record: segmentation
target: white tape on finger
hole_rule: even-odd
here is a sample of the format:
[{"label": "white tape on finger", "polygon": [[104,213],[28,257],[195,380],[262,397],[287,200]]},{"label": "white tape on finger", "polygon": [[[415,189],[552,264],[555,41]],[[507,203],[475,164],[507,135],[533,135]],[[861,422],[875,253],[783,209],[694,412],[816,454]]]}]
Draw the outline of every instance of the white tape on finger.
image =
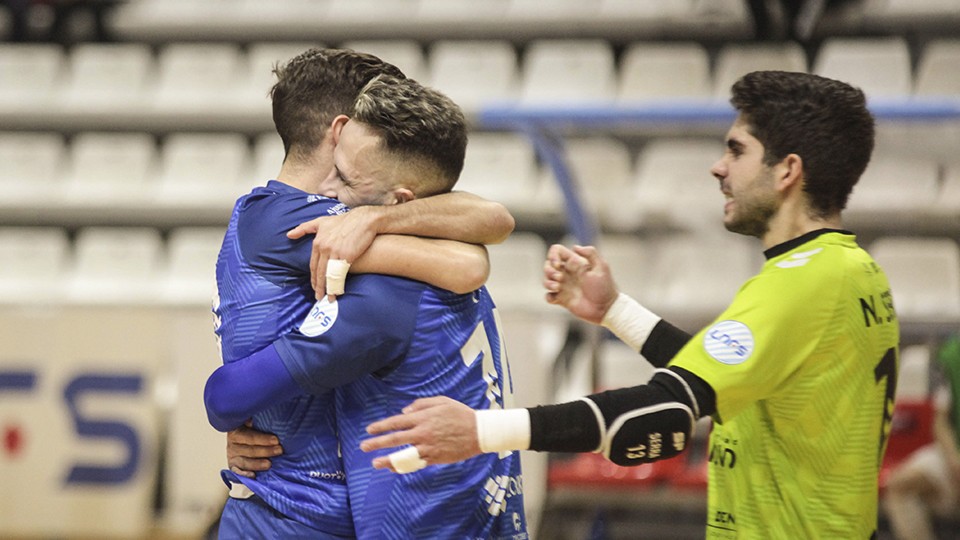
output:
[{"label": "white tape on finger", "polygon": [[414,446],[411,446],[391,453],[388,457],[395,471],[402,474],[414,472],[419,470],[427,466],[427,462],[420,457],[418,449]]},{"label": "white tape on finger", "polygon": [[343,259],[330,259],[327,264],[326,273],[326,290],[327,294],[340,295],[344,293],[345,280],[350,267],[350,263]]}]

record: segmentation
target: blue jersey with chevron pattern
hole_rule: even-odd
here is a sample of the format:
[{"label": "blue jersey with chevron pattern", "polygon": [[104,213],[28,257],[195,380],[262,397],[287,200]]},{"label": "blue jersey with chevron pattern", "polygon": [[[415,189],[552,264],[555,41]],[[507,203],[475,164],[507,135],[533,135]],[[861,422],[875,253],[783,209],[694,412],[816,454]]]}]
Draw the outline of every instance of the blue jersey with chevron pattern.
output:
[{"label": "blue jersey with chevron pattern", "polygon": [[367,424],[397,413],[416,398],[445,395],[478,409],[509,406],[512,394],[509,368],[503,346],[497,313],[486,287],[469,294],[454,294],[414,280],[371,274],[348,277],[345,293],[335,303],[318,302],[302,326],[274,344],[285,366],[302,388],[315,393],[335,388],[338,426],[357,538],[370,539],[447,538],[527,538],[519,453],[485,454],[457,464],[428,467],[405,476],[372,468],[371,461],[378,454],[359,451]]},{"label": "blue jersey with chevron pattern", "polygon": [[[217,338],[220,342],[223,361],[229,363],[252,354],[290,331],[303,321],[313,303],[314,295],[309,283],[310,238],[293,241],[287,239],[286,232],[302,222],[321,216],[345,212],[346,208],[338,201],[307,193],[280,182],[272,181],[237,200],[217,262],[216,272],[219,297],[214,306]],[[353,536],[353,530],[344,472],[339,454],[332,392],[284,399],[253,417],[255,429],[277,434],[285,453],[273,459],[270,470],[258,474],[255,480],[237,476],[227,469],[221,473],[225,483],[243,483],[278,512],[316,529],[340,536]]]},{"label": "blue jersey with chevron pattern", "polygon": [[527,537],[519,452],[483,454],[457,464],[430,466],[417,472],[401,475],[370,468],[373,457],[389,452],[365,453],[359,450],[359,443],[367,436],[364,427],[374,421],[400,412],[402,408],[418,398],[439,395],[449,396],[476,409],[501,408],[511,403],[512,385],[498,317],[486,287],[467,295],[457,295],[427,286],[419,297],[416,312],[408,314],[417,320],[403,359],[388,372],[366,376],[336,390],[337,415],[348,485],[358,537],[390,539],[423,538],[470,538],[522,539]]}]

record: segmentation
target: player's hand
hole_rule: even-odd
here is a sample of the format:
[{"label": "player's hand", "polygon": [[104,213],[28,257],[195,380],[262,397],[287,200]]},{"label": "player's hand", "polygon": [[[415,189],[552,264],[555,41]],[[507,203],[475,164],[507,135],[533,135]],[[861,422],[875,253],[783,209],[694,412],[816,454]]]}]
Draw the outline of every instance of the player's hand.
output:
[{"label": "player's hand", "polygon": [[[301,224],[287,233],[288,238],[296,239],[308,234],[315,234],[313,242],[310,264],[312,286],[315,291],[317,300],[322,299],[327,293],[326,273],[328,261],[332,259],[340,259],[352,263],[368,249],[377,235],[375,207],[358,207],[344,214],[318,218]],[[329,301],[335,300],[335,294],[329,294]]]},{"label": "player's hand", "polygon": [[258,431],[252,428],[249,420],[245,425],[227,433],[227,457],[229,469],[238,475],[249,478],[255,478],[257,472],[262,472],[267,470],[272,466],[269,458],[281,455],[283,451],[278,439],[275,435]]},{"label": "player's hand", "polygon": [[[365,452],[412,444],[427,465],[454,463],[482,453],[477,438],[477,429],[475,411],[462,403],[446,397],[419,398],[403,409],[402,413],[371,424],[366,428],[369,434],[378,436],[362,441],[360,447]],[[374,468],[395,470],[388,455],[373,459]]]},{"label": "player's hand", "polygon": [[544,265],[544,286],[547,291],[546,298],[547,302],[565,307],[574,315],[586,321],[600,325],[604,316],[619,295],[609,267],[593,246],[575,246],[571,249],[556,243],[549,248]]}]

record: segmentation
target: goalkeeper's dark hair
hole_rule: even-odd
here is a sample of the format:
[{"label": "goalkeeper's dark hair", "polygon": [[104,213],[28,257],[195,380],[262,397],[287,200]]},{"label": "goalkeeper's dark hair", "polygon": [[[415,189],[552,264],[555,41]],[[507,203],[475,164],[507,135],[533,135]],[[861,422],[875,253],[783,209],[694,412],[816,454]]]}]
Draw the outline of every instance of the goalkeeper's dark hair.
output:
[{"label": "goalkeeper's dark hair", "polygon": [[745,75],[733,85],[731,102],[747,123],[751,132],[765,147],[764,164],[773,165],[792,153],[802,158],[805,181],[803,187],[815,212],[822,217],[840,212],[846,206],[850,193],[869,163],[874,144],[874,119],[867,108],[864,93],[859,89],[842,82],[806,73],[774,71],[757,71]]},{"label": "goalkeeper's dark hair", "polygon": [[278,80],[270,90],[274,125],[283,143],[286,157],[292,155],[302,157],[310,154],[322,141],[325,133],[336,116],[351,113],[355,101],[360,91],[371,79],[384,74],[403,79],[405,75],[396,67],[383,61],[376,56],[347,49],[313,48],[272,69]]}]

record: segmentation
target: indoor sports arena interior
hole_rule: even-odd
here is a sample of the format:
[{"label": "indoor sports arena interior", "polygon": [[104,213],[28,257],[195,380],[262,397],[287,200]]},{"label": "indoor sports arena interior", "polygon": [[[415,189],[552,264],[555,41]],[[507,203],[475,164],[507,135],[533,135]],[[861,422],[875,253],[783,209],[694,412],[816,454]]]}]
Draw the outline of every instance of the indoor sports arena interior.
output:
[{"label": "indoor sports arena interior", "polygon": [[[708,168],[724,152],[723,136],[735,114],[727,101],[731,82],[754,69],[804,71],[847,81],[863,89],[877,120],[877,150],[846,211],[845,224],[888,272],[901,323],[902,365],[892,432],[881,476],[931,439],[930,364],[939,343],[960,330],[960,0],[6,0],[0,4],[0,436],[0,538],[206,538],[227,496],[218,471],[225,465],[224,436],[207,425],[201,393],[206,378],[220,363],[211,323],[214,263],[234,200],[276,174],[284,156],[267,97],[273,66],[313,46],[348,48],[375,54],[461,104],[471,129],[466,160],[457,188],[503,203],[517,219],[513,236],[489,250],[492,268],[488,286],[502,316],[518,405],[549,403],[646,381],[653,369],[628,347],[543,301],[542,264],[550,243],[596,244],[604,250],[622,289],[690,333],[708,324],[763,262],[757,241],[728,234],[718,225],[723,201]],[[709,422],[702,420],[690,451],[668,461],[622,469],[596,454],[524,454],[524,495],[534,539],[703,538]],[[960,530],[960,516],[938,518],[937,527],[948,535]],[[879,538],[894,539],[882,512]]]}]

